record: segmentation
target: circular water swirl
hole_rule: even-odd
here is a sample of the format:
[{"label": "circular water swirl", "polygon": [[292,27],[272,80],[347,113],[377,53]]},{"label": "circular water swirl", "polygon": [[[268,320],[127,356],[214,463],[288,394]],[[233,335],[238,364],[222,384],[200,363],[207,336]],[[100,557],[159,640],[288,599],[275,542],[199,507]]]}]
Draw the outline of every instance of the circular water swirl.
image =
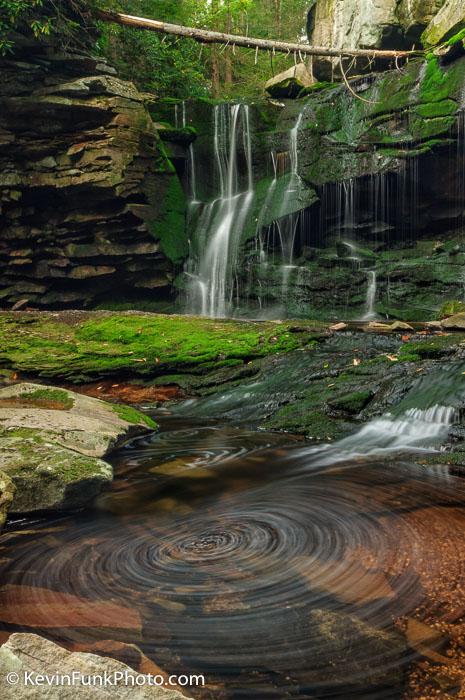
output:
[{"label": "circular water swirl", "polygon": [[[113,514],[105,512],[76,516],[52,533],[38,529],[33,535],[6,533],[1,539],[8,562],[2,580],[11,587],[3,597],[9,624],[29,627],[18,585],[26,591],[29,609],[34,608],[34,627],[59,640],[77,641],[115,638],[124,628],[123,640],[139,644],[150,657],[226,679],[229,697],[260,697],[265,678],[295,698],[317,693],[319,697],[353,687],[360,697],[396,697],[385,693],[384,684],[400,681],[402,665],[409,657],[404,640],[393,630],[393,618],[409,613],[424,601],[421,565],[427,559],[429,530],[436,522],[445,545],[456,554],[456,577],[464,576],[459,542],[441,530],[441,499],[465,521],[458,507],[463,505],[453,481],[441,474],[416,477],[412,465],[372,463],[341,464],[329,469],[306,469],[297,448],[255,450],[228,458],[223,466],[215,458],[225,451],[225,444],[206,450],[218,466],[203,478],[200,496],[195,479],[189,479],[189,464],[167,478],[171,502],[167,508],[165,476],[154,475],[163,493],[152,493],[140,511]],[[125,452],[122,459],[135,460],[133,482],[137,491],[145,475],[144,463],[151,465],[154,458],[150,447]],[[163,448],[169,456],[198,450],[185,434]],[[76,601],[92,603],[81,609]]]}]

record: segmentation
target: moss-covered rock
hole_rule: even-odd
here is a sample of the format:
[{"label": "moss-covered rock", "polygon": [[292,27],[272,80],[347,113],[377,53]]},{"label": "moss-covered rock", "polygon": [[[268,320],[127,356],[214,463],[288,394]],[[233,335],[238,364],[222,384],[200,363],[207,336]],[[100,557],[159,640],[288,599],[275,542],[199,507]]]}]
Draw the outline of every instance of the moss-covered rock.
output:
[{"label": "moss-covered rock", "polygon": [[[3,503],[12,512],[32,512],[40,510],[64,510],[86,506],[112,479],[112,467],[100,459],[125,438],[157,427],[154,421],[132,407],[110,405],[102,401],[61,389],[22,383],[0,388],[0,469],[6,474],[3,492]],[[7,478],[15,485],[14,497]]]},{"label": "moss-covered rock", "polygon": [[[222,367],[246,363],[254,358],[290,351],[305,345],[310,340],[308,332],[300,333],[291,332],[293,322],[256,322],[136,313],[66,313],[57,316],[45,313],[0,314],[0,365],[49,380],[58,377],[75,383],[123,373],[129,376],[155,377],[159,375],[185,372],[203,374]],[[324,324],[314,323],[315,330],[324,330]]]},{"label": "moss-covered rock", "polygon": [[78,508],[88,505],[101,490],[112,481],[113,474],[111,466],[102,460],[86,456],[60,446],[52,441],[43,430],[30,431],[27,438],[21,431],[4,430],[0,431],[0,467],[11,480],[15,487],[14,497],[8,509],[10,513],[28,513],[44,510],[65,510]]}]

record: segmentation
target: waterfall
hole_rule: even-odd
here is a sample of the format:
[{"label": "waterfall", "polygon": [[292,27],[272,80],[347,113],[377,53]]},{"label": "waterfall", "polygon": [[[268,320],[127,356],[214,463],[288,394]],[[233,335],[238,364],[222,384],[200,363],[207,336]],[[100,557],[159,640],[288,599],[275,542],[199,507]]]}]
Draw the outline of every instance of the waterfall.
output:
[{"label": "waterfall", "polygon": [[375,305],[377,289],[377,273],[375,269],[367,271],[368,280],[367,295],[365,309],[365,313],[362,320],[371,320],[376,318]]},{"label": "waterfall", "polygon": [[[254,197],[252,162],[252,150],[249,106],[242,104],[221,104],[214,107],[214,151],[215,165],[218,183],[218,196],[204,207],[194,234],[197,258],[188,271],[188,304],[190,312],[213,317],[224,317],[230,312],[234,288],[234,275],[239,239]],[[245,163],[246,176],[244,185],[239,169],[239,158],[241,154]]]},{"label": "waterfall", "polygon": [[389,413],[370,422],[354,435],[344,439],[338,443],[337,448],[349,451],[353,451],[357,454],[368,454],[394,450],[395,451],[424,448],[438,440],[447,436],[448,429],[456,416],[456,411],[453,407],[436,404],[427,409],[410,408],[396,418]]}]

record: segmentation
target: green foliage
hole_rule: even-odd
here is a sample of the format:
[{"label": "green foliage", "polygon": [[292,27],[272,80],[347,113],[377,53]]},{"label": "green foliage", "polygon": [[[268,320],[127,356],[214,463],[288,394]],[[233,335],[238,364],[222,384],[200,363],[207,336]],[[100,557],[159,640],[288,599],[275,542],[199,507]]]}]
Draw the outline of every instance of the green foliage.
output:
[{"label": "green foliage", "polygon": [[38,12],[43,6],[43,0],[0,0],[0,54],[5,55],[13,50],[13,42],[9,35],[11,31],[15,29],[22,23],[26,23],[32,31],[37,38],[43,34],[49,34],[52,26],[52,18],[49,16],[39,16]]},{"label": "green foliage", "polygon": [[[99,49],[126,79],[133,80],[141,89],[152,92],[161,97],[171,96],[183,99],[192,96],[198,97],[210,94],[222,99],[255,96],[263,91],[264,84],[269,78],[293,65],[294,58],[283,55],[271,56],[261,51],[256,58],[255,51],[232,47],[204,46],[188,39],[181,39],[109,24],[101,23],[102,36],[99,42]],[[308,0],[123,0],[107,0],[106,8],[153,19],[229,33],[294,41],[299,41],[303,35]]]}]

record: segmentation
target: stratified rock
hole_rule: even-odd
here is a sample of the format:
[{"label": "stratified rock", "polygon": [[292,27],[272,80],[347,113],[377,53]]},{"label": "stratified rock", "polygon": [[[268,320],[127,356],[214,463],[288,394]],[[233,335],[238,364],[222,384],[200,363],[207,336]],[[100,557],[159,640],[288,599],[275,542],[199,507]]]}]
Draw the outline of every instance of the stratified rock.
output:
[{"label": "stratified rock", "polygon": [[465,8],[463,0],[447,0],[437,14],[433,17],[422,36],[423,43],[431,46],[452,37],[465,28]]},{"label": "stratified rock", "polygon": [[[142,260],[155,278],[162,295],[169,296],[174,275],[188,251],[185,229],[185,197],[173,164],[167,157],[144,101],[145,97],[130,83],[119,79],[102,59],[82,55],[82,47],[68,47],[66,53],[50,39],[39,42],[19,34],[15,39],[15,56],[0,60],[2,79],[0,87],[0,226],[3,235],[0,244],[0,297],[4,306],[10,307],[26,298],[29,306],[75,307],[90,306],[102,301],[126,301],[133,292],[140,275],[130,265]],[[80,43],[89,39],[85,28],[79,33]],[[38,279],[41,285],[30,288]],[[69,4],[62,11],[69,12]]]},{"label": "stratified rock", "polygon": [[[93,676],[118,673],[127,673],[131,676],[139,675],[125,664],[115,660],[87,653],[70,652],[57,645],[34,634],[14,634],[0,648],[0,673],[2,677],[2,697],[6,700],[15,700],[19,697],[25,700],[47,697],[48,700],[93,700],[97,697],[103,700],[110,698],[134,700],[185,700],[186,696],[175,690],[159,687],[132,684],[130,680],[126,685],[121,681],[118,685],[105,687],[76,684],[71,686],[63,685],[53,685],[40,688],[25,685],[23,681],[25,672],[32,672],[34,678],[37,674],[50,676],[57,675],[72,675],[74,671],[83,676]],[[8,685],[6,678],[7,673],[18,673],[21,681],[16,685]]]},{"label": "stratified rock", "polygon": [[441,325],[443,329],[452,330],[465,330],[465,312],[461,312],[463,313],[458,313],[446,318],[441,321]]},{"label": "stratified rock", "polygon": [[[64,510],[83,507],[107,485],[111,482],[113,475],[112,467],[100,458],[121,440],[134,434],[144,432],[148,427],[147,418],[133,409],[110,405],[102,401],[61,389],[31,384],[18,384],[0,389],[0,467],[12,481],[16,488],[14,495],[9,501],[8,509],[12,512],[26,513],[41,510]],[[130,422],[119,416],[121,412]]]},{"label": "stratified rock", "polygon": [[278,98],[296,98],[304,88],[309,87],[316,82],[305,63],[300,63],[268,80],[265,86],[265,90],[269,93],[271,97]]}]

